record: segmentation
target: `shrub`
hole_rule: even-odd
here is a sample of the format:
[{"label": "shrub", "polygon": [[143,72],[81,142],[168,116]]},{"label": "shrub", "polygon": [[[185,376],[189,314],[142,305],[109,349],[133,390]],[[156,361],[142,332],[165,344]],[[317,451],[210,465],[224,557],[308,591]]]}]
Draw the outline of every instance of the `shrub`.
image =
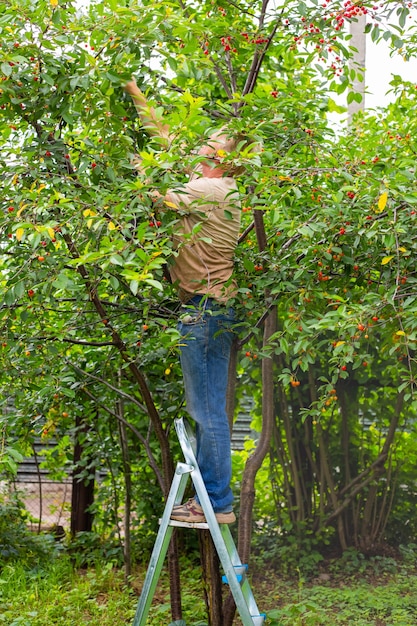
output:
[{"label": "shrub", "polygon": [[29,568],[41,565],[48,561],[56,555],[58,550],[58,545],[55,540],[51,535],[44,534],[36,535],[27,528],[28,513],[17,495],[5,495],[0,494],[0,569],[7,563],[13,562],[17,560],[24,561]]}]

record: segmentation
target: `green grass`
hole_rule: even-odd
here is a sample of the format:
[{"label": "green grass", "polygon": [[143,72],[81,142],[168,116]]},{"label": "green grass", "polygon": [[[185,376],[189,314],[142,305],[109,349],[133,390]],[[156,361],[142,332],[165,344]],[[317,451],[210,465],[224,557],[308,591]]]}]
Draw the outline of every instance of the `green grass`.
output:
[{"label": "green grass", "polygon": [[351,626],[415,626],[417,622],[417,573],[412,576],[398,575],[392,576],[388,582],[373,583],[362,581],[345,583],[341,582],[333,586],[314,585],[297,590],[290,588],[289,592],[279,598],[279,608],[273,608],[267,612],[270,626]]},{"label": "green grass", "polygon": [[[414,564],[391,566],[389,572],[385,571],[383,562],[377,572],[372,568],[359,573],[329,569],[324,582],[318,579],[316,583],[284,579],[275,574],[259,570],[254,575],[252,586],[260,610],[268,614],[267,626],[414,626],[417,622],[417,571]],[[23,563],[7,564],[0,573],[0,626],[124,626],[132,623],[144,574],[142,568],[136,572],[130,587],[124,584],[123,572],[109,565],[96,566],[87,570],[75,570],[67,555],[63,554],[43,568],[28,570]],[[189,565],[184,570],[182,593],[185,625],[190,626],[206,623],[200,569]],[[167,577],[164,572],[155,594],[148,621],[153,626],[168,626],[171,622]],[[236,617],[236,626],[242,622]]]}]

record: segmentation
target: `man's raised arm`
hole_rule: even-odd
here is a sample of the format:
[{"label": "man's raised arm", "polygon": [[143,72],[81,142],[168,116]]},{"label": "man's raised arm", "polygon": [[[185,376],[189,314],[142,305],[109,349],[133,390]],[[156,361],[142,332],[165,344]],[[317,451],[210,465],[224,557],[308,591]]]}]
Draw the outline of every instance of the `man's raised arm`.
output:
[{"label": "man's raised arm", "polygon": [[124,85],[124,89],[132,98],[136,109],[145,129],[150,135],[164,140],[164,143],[168,144],[170,137],[170,130],[169,125],[164,123],[155,110],[148,102],[145,96],[136,83],[135,79],[133,79]]}]

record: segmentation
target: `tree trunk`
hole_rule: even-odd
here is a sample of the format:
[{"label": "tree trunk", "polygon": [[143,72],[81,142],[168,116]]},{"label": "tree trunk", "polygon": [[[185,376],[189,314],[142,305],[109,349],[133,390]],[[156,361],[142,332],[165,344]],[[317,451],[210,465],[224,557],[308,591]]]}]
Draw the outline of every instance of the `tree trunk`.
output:
[{"label": "tree trunk", "polygon": [[207,610],[208,626],[216,626],[223,625],[222,587],[222,583],[220,571],[220,561],[211,536],[210,532],[206,530],[199,530],[198,534],[201,562],[204,588],[203,588]]},{"label": "tree trunk", "polygon": [[[254,485],[256,476],[270,447],[275,413],[274,396],[273,357],[263,357],[262,362],[262,430],[257,447],[246,463],[242,479],[238,536],[238,551],[242,563],[248,563],[251,549],[252,519],[252,513],[255,496],[255,490]],[[276,306],[271,306],[269,312],[264,321],[264,327],[263,346],[268,345],[270,337],[277,331],[277,311]],[[263,212],[258,210],[254,212],[255,227],[259,250],[265,250],[267,242],[263,219]],[[230,593],[224,605],[224,618],[222,626],[232,626],[235,610],[235,603]]]},{"label": "tree trunk", "polygon": [[[118,422],[119,436],[122,455],[123,472],[125,488],[125,493],[123,519],[123,534],[124,574],[125,582],[127,585],[131,574],[131,535],[130,530],[131,512],[132,482],[131,467],[127,434],[127,429],[123,420],[119,418]],[[123,404],[123,400],[119,399],[117,403],[117,412],[120,418],[124,418]],[[119,379],[121,374],[119,371]]]},{"label": "tree trunk", "polygon": [[353,118],[356,113],[365,109],[365,78],[366,56],[366,35],[365,31],[366,23],[366,15],[359,15],[356,19],[351,21],[350,28],[350,33],[352,37],[350,41],[351,48],[354,48],[353,56],[349,63],[349,71],[355,71],[355,76],[349,94],[358,94],[362,97],[360,101],[349,98],[348,105],[348,122],[349,126],[352,124]]},{"label": "tree trunk", "polygon": [[[374,479],[369,488],[363,513],[360,536],[357,539],[360,546],[365,552],[373,549],[375,544],[382,538],[378,532],[378,528],[385,528],[384,509],[385,509],[387,516],[390,509],[384,506],[385,497],[380,500],[380,483],[379,479],[382,475],[388,473],[385,464],[381,464],[375,474]],[[398,394],[396,405],[387,435],[384,444],[382,452],[388,457],[393,442],[403,406],[404,396],[404,392]],[[387,480],[385,490],[388,490],[391,482]]]},{"label": "tree trunk", "polygon": [[226,400],[226,412],[228,417],[229,423],[230,431],[232,434],[234,417],[235,407],[236,376],[237,366],[237,361],[239,349],[239,343],[238,339],[235,339],[232,345],[229,365],[228,376],[228,382]]},{"label": "tree trunk", "polygon": [[[92,529],[93,515],[89,509],[94,501],[94,488],[95,482],[93,477],[88,480],[80,480],[76,477],[81,470],[85,467],[85,454],[80,435],[88,433],[89,428],[88,424],[81,417],[77,415],[75,424],[76,428],[76,438],[74,446],[74,463],[72,483],[71,510],[70,532],[72,537],[81,532],[90,532]],[[82,466],[79,462],[83,461]]]}]

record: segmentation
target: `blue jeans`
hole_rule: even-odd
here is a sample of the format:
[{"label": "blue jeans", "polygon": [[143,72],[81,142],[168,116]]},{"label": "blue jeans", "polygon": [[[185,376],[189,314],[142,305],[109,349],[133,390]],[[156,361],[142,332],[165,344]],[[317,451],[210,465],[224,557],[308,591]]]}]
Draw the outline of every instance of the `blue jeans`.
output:
[{"label": "blue jeans", "polygon": [[215,512],[228,512],[232,510],[233,494],[230,486],[231,478],[231,449],[229,425],[226,410],[226,395],[228,379],[228,370],[232,343],[235,335],[232,328],[236,323],[233,309],[224,307],[212,299],[196,295],[185,305],[177,327],[182,337],[180,352],[180,358],[184,384],[187,410],[196,424],[196,458],[210,499]]}]

